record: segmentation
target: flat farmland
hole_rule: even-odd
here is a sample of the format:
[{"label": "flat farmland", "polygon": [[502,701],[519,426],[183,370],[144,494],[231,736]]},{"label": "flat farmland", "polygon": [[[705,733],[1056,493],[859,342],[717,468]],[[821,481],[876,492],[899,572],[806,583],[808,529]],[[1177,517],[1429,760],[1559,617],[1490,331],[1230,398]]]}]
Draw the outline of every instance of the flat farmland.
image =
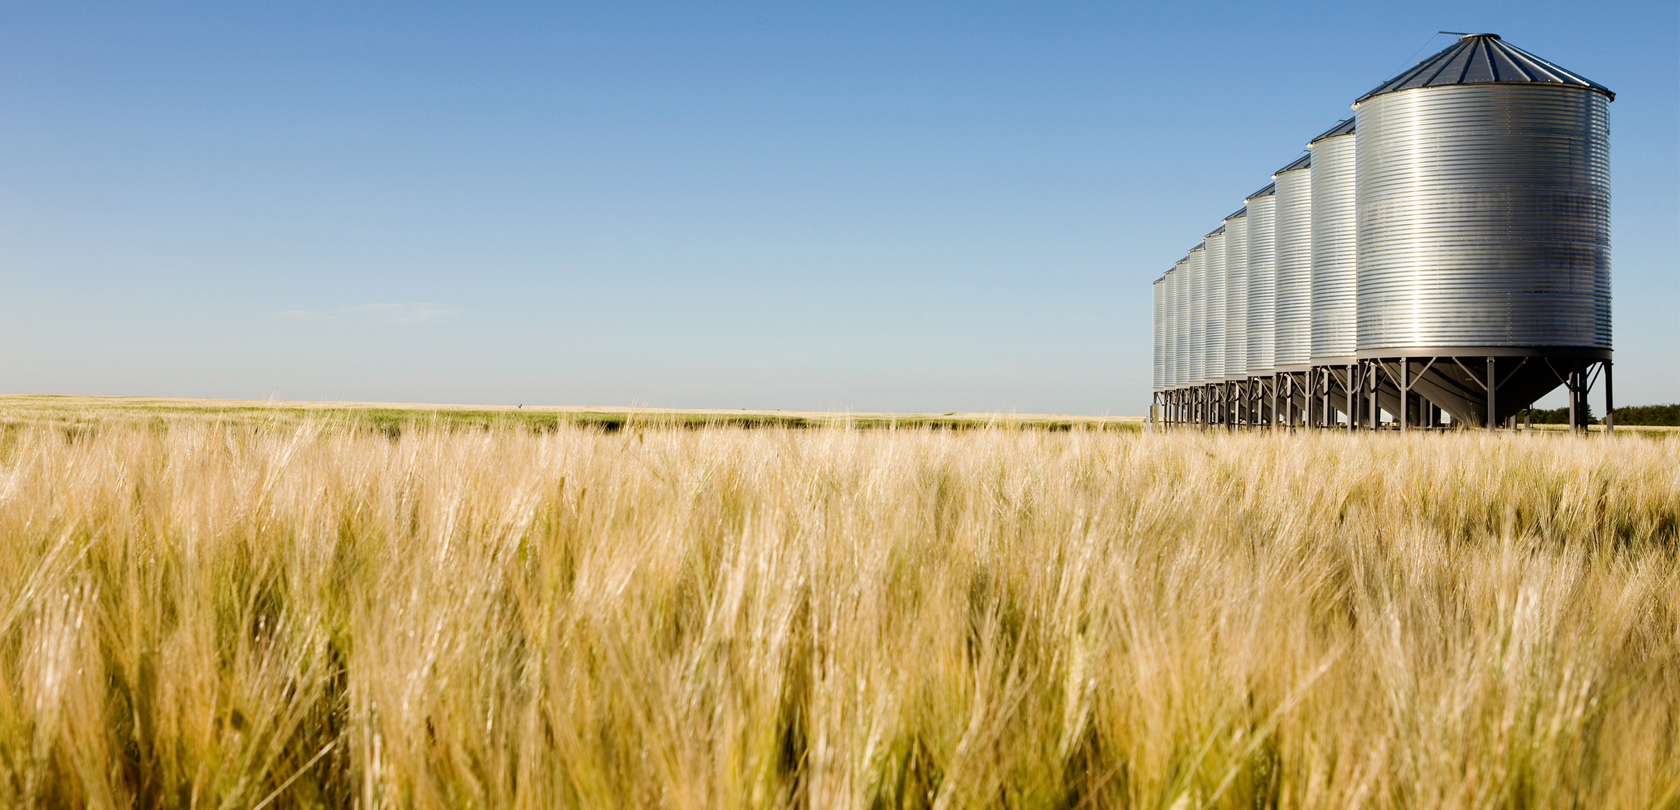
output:
[{"label": "flat farmland", "polygon": [[16,397],[0,400],[0,798],[5,807],[1154,807],[1666,807],[1680,798],[1680,435],[1145,433],[1126,420],[970,415],[796,415],[802,422],[626,414],[625,419],[440,417],[433,405],[353,418],[344,406]]}]

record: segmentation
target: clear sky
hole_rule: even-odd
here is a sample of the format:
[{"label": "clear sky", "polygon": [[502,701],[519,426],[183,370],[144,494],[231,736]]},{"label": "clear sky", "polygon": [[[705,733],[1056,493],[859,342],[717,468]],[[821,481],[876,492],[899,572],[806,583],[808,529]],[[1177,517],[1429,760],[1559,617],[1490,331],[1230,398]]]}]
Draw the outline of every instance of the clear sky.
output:
[{"label": "clear sky", "polygon": [[1143,413],[1149,398],[1152,281],[1370,88],[1452,41],[1435,31],[1489,31],[1611,88],[1617,402],[1680,402],[1680,7],[1676,3],[1424,2],[1397,3],[713,3],[473,4],[302,2],[0,5],[0,392],[774,409]]}]

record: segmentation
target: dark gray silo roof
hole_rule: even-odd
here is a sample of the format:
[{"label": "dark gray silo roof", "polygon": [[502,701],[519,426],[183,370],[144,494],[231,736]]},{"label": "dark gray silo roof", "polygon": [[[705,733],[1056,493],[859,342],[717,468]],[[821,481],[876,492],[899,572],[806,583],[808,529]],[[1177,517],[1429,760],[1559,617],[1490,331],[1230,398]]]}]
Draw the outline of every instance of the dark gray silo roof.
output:
[{"label": "dark gray silo roof", "polygon": [[1315,137],[1309,141],[1309,146],[1325,139],[1343,135],[1354,134],[1355,130],[1355,118],[1351,117],[1342,121],[1323,133]]},{"label": "dark gray silo roof", "polygon": [[1205,235],[1204,236],[1204,240],[1213,236],[1224,234],[1225,227],[1222,223],[1219,227]]},{"label": "dark gray silo roof", "polygon": [[1246,205],[1233,213],[1223,218],[1226,221],[1241,217],[1246,217],[1248,212]]},{"label": "dark gray silo roof", "polygon": [[1613,101],[1614,93],[1607,88],[1505,42],[1497,34],[1470,34],[1462,37],[1453,45],[1426,59],[1357,99],[1355,105],[1373,96],[1412,88],[1487,83],[1512,84],[1530,83],[1584,87],[1603,93]]},{"label": "dark gray silo roof", "polygon": [[1273,173],[1274,177],[1289,171],[1311,167],[1311,154],[1307,153],[1280,169]]},{"label": "dark gray silo roof", "polygon": [[1251,200],[1259,197],[1275,195],[1276,187],[1276,183],[1271,183],[1256,192],[1245,197],[1245,200]]}]

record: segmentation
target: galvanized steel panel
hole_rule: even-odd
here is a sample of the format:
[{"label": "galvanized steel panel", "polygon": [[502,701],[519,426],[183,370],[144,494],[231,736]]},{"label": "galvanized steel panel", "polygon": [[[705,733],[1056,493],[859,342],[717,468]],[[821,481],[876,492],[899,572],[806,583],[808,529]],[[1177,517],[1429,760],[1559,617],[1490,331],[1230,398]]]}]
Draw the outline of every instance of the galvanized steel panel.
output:
[{"label": "galvanized steel panel", "polygon": [[1174,316],[1174,273],[1170,270],[1163,276],[1161,284],[1163,292],[1162,318],[1163,322],[1163,364],[1162,387],[1169,389],[1175,386],[1174,371],[1174,362],[1176,351],[1176,322]]},{"label": "galvanized steel panel", "polygon": [[1206,382],[1216,382],[1224,379],[1225,337],[1225,235],[1222,227],[1204,238],[1204,261],[1206,269],[1205,348],[1206,354],[1204,372]]},{"label": "galvanized steel panel", "polygon": [[1248,221],[1246,208],[1227,218],[1224,223],[1225,243],[1225,331],[1224,376],[1228,379],[1246,379],[1248,286],[1247,281]]},{"label": "galvanized steel panel", "polygon": [[1355,144],[1358,137],[1347,121],[1312,143],[1311,196],[1311,325],[1310,360],[1316,364],[1322,360],[1351,358],[1356,352],[1356,319],[1357,253],[1355,202]]},{"label": "galvanized steel panel", "polygon": [[1170,275],[1172,280],[1170,289],[1171,317],[1173,336],[1173,345],[1171,371],[1171,384],[1175,387],[1181,387],[1187,384],[1189,377],[1189,297],[1188,292],[1189,262],[1187,257],[1178,261]]},{"label": "galvanized steel panel", "polygon": [[1534,84],[1472,84],[1414,89],[1373,96],[1357,106],[1358,350],[1364,352],[1403,348],[1571,346],[1606,349],[1611,347],[1608,96],[1594,89]]},{"label": "galvanized steel panel", "polygon": [[1152,390],[1157,391],[1164,389],[1164,371],[1165,367],[1164,348],[1165,325],[1164,320],[1164,278],[1152,282],[1153,322],[1152,367]]},{"label": "galvanized steel panel", "polygon": [[1276,282],[1274,342],[1274,367],[1307,364],[1310,358],[1311,320],[1311,163],[1295,168],[1287,168],[1276,176],[1274,250],[1274,271]]},{"label": "galvanized steel panel", "polygon": [[1176,387],[1181,384],[1180,366],[1185,355],[1185,339],[1182,331],[1180,313],[1182,305],[1182,275],[1179,271],[1183,265],[1182,259],[1167,275],[1168,296],[1167,313],[1169,327],[1167,380],[1169,387]]},{"label": "galvanized steel panel", "polygon": [[1273,367],[1275,324],[1275,275],[1273,266],[1275,197],[1271,186],[1247,200],[1247,288],[1247,337],[1246,372],[1251,376],[1268,375]]},{"label": "galvanized steel panel", "polygon": [[1207,350],[1206,339],[1206,308],[1207,294],[1205,252],[1204,246],[1199,244],[1189,252],[1189,282],[1188,286],[1189,304],[1189,350],[1186,385],[1199,385],[1205,382]]}]

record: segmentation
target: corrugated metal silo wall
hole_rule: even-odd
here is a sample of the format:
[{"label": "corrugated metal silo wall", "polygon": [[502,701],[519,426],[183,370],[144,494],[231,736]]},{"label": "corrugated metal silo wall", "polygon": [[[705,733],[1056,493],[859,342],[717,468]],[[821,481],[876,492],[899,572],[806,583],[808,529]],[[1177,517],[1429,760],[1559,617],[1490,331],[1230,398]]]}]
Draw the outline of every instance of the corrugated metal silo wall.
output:
[{"label": "corrugated metal silo wall", "polygon": [[1224,379],[1225,335],[1225,235],[1221,232],[1216,232],[1205,238],[1204,259],[1206,266],[1207,285],[1206,324],[1206,349],[1207,355],[1205,371],[1206,382],[1218,382]]},{"label": "corrugated metal silo wall", "polygon": [[1164,388],[1172,388],[1178,386],[1178,273],[1166,270],[1166,276],[1161,277],[1161,286],[1163,290],[1161,309],[1166,326],[1161,340],[1163,344],[1164,367],[1161,382]]},{"label": "corrugated metal silo wall", "polygon": [[1166,330],[1164,336],[1164,350],[1165,360],[1164,383],[1166,388],[1172,388],[1177,385],[1178,345],[1178,287],[1177,274],[1170,269],[1164,277]]},{"label": "corrugated metal silo wall", "polygon": [[1611,348],[1608,117],[1608,98],[1590,89],[1560,86],[1479,84],[1409,89],[1371,97],[1357,106],[1358,290],[1358,350],[1372,352],[1463,347],[1573,346]]},{"label": "corrugated metal silo wall", "polygon": [[1274,349],[1274,366],[1306,365],[1310,358],[1310,305],[1311,168],[1300,168],[1276,175],[1275,242],[1274,264],[1276,281]]},{"label": "corrugated metal silo wall", "polygon": [[1204,250],[1199,244],[1189,252],[1189,302],[1190,324],[1189,328],[1190,344],[1187,385],[1200,385],[1206,380],[1206,299],[1207,295]]},{"label": "corrugated metal silo wall", "polygon": [[1350,134],[1325,138],[1312,144],[1311,193],[1311,326],[1310,357],[1314,363],[1332,358],[1344,362],[1354,357],[1356,344],[1356,288],[1355,143],[1358,136]]},{"label": "corrugated metal silo wall", "polygon": [[1247,323],[1247,215],[1238,215],[1225,220],[1225,295],[1226,299],[1224,371],[1226,379],[1242,379],[1246,377]]},{"label": "corrugated metal silo wall", "polygon": [[1274,244],[1274,195],[1267,194],[1248,199],[1248,265],[1247,332],[1248,342],[1246,371],[1250,375],[1256,376],[1269,374],[1273,365],[1275,303]]},{"label": "corrugated metal silo wall", "polygon": [[1172,373],[1173,385],[1178,388],[1187,385],[1190,376],[1189,283],[1189,262],[1187,256],[1177,262],[1172,273],[1173,281],[1172,286],[1174,347]]},{"label": "corrugated metal silo wall", "polygon": [[1152,367],[1152,391],[1159,391],[1163,389],[1165,361],[1164,354],[1164,278],[1152,282],[1153,322]]}]

